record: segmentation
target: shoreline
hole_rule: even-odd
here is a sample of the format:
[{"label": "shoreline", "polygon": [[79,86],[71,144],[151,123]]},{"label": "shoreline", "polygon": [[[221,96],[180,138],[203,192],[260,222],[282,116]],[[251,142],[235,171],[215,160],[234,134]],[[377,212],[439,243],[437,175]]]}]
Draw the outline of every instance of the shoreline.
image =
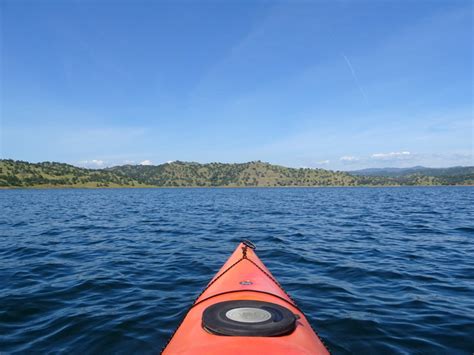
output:
[{"label": "shoreline", "polygon": [[68,185],[62,186],[0,186],[0,190],[50,190],[71,189],[69,190],[80,189],[91,190],[102,189],[106,190],[113,189],[275,189],[282,188],[286,189],[297,188],[392,188],[415,187],[473,187],[474,184],[460,184],[458,185],[360,185],[356,186],[336,185],[327,186],[323,185],[301,186],[115,186],[111,187],[73,186]]}]

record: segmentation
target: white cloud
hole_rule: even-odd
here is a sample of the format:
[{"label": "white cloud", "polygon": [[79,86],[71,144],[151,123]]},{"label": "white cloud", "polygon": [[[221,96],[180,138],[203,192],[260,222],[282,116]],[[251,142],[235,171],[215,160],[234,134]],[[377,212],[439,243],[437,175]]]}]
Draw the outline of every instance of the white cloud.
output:
[{"label": "white cloud", "polygon": [[407,151],[401,151],[403,152],[398,152],[380,153],[376,153],[371,155],[372,158],[375,159],[382,159],[399,158],[406,157],[411,155],[411,153]]},{"label": "white cloud", "polygon": [[359,158],[352,156],[343,156],[339,159],[342,161],[358,161],[359,159]]},{"label": "white cloud", "polygon": [[318,165],[326,165],[330,163],[330,160],[325,160],[321,161],[315,163]]},{"label": "white cloud", "polygon": [[152,162],[149,160],[145,160],[141,162],[140,161],[140,165],[152,165]]},{"label": "white cloud", "polygon": [[103,160],[93,159],[91,160],[84,160],[79,162],[79,164],[86,166],[93,166],[100,167],[104,166],[105,162]]}]

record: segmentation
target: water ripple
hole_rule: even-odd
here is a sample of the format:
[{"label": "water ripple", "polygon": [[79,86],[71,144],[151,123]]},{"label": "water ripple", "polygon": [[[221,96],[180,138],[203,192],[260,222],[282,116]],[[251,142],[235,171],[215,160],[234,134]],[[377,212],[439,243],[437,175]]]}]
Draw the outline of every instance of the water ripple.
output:
[{"label": "water ripple", "polygon": [[410,354],[414,353],[471,354],[474,349],[474,258],[474,187],[434,188],[400,188],[202,189],[171,189],[33,190],[0,191],[0,282],[0,353],[54,352],[81,353],[158,353],[194,299],[227,258],[241,239],[250,238],[257,244],[260,257],[306,313],[314,327],[335,353]]}]

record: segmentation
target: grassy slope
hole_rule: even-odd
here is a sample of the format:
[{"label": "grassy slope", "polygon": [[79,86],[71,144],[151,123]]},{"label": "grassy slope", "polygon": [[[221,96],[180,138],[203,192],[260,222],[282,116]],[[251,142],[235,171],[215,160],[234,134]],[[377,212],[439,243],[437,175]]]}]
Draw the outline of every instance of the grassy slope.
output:
[{"label": "grassy slope", "polygon": [[230,164],[216,163],[204,164],[181,162],[176,162],[153,166],[137,166],[127,165],[104,169],[85,169],[66,164],[46,162],[35,164],[26,162],[9,160],[0,160],[0,187],[137,187],[207,187],[216,186],[235,187],[258,186],[262,187],[285,186],[386,186],[409,185],[474,185],[474,174],[469,171],[461,171],[455,176],[428,176],[420,174],[416,174],[398,177],[364,176],[353,176],[344,172],[338,172],[320,169],[293,169],[261,162],[253,162],[238,164]]},{"label": "grassy slope", "polygon": [[233,187],[256,186],[328,186],[339,185],[350,186],[355,185],[357,179],[345,173],[316,169],[292,169],[260,162],[254,162],[238,164],[229,164],[215,163],[205,164],[175,162],[156,166],[120,166],[108,170],[125,175],[152,185],[161,186],[226,186]]},{"label": "grassy slope", "polygon": [[93,170],[81,168],[66,164],[46,162],[35,164],[20,161],[4,160],[0,160],[0,187],[98,187],[123,187],[127,186],[134,187],[140,187],[146,185],[127,177],[123,177],[104,170]]}]

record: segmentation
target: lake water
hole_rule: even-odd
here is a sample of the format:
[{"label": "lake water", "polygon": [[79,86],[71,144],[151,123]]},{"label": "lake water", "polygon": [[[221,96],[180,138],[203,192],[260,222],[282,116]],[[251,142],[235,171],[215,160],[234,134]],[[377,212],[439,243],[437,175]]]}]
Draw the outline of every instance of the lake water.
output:
[{"label": "lake water", "polygon": [[398,188],[183,189],[0,190],[0,353],[54,352],[77,353],[156,353],[160,350],[194,299],[226,260],[241,239],[253,240],[261,259],[303,310],[315,329],[334,353],[407,353],[471,354],[474,350],[474,187],[406,187]]}]

